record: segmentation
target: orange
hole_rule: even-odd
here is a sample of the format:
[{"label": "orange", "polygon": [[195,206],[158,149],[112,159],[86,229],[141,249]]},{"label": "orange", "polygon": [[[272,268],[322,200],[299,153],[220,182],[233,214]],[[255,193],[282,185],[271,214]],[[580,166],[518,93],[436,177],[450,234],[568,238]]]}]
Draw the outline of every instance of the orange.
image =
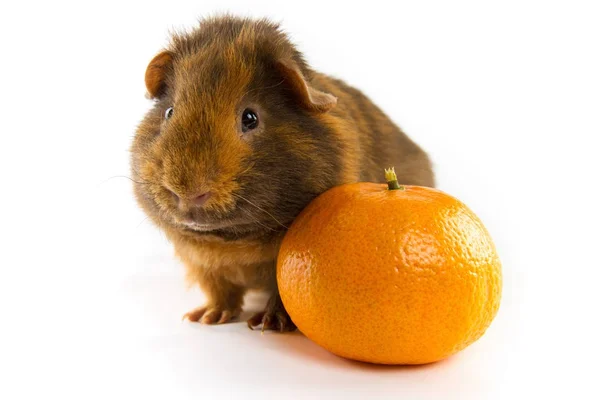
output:
[{"label": "orange", "polygon": [[389,184],[362,183],[348,184],[333,188],[320,195],[304,209],[293,223],[283,240],[278,258],[277,277],[282,301],[292,320],[307,337],[333,353],[346,358],[380,364],[422,364],[441,360],[465,348],[483,335],[495,316],[499,307],[502,285],[501,264],[491,237],[479,218],[463,203],[439,190],[416,186],[399,186],[392,171],[386,171]]}]

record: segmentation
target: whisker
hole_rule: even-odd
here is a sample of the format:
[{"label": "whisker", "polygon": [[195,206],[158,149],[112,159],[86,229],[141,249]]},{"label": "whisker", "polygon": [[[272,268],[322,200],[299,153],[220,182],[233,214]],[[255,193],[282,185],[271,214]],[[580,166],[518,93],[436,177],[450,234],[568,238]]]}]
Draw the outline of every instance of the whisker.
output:
[{"label": "whisker", "polygon": [[265,213],[281,226],[286,229],[290,229],[288,227],[283,224],[272,215],[272,214],[258,206],[249,200],[238,194],[232,193],[231,193],[233,196],[245,201],[259,210]]},{"label": "whisker", "polygon": [[276,230],[262,223],[248,210],[241,208],[239,209],[241,210],[247,214],[253,221],[265,228],[271,231],[276,231]]},{"label": "whisker", "polygon": [[133,182],[137,184],[144,185],[148,185],[152,184],[150,182],[138,181],[131,178],[127,176],[122,176],[113,176],[101,182],[100,184],[103,184],[115,178],[124,178],[128,179]]},{"label": "whisker", "polygon": [[149,219],[149,217],[145,217],[137,226],[136,229],[140,227],[143,223]]}]

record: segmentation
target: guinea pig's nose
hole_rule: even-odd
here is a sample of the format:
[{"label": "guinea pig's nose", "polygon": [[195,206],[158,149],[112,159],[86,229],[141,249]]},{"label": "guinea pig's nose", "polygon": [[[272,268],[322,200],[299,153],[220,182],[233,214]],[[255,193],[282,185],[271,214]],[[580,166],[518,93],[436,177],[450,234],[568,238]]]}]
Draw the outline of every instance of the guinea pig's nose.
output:
[{"label": "guinea pig's nose", "polygon": [[203,192],[197,192],[193,194],[189,195],[184,195],[176,192],[165,185],[165,187],[171,195],[178,206],[186,209],[191,206],[194,207],[200,207],[204,205],[211,196],[211,194],[209,191]]},{"label": "guinea pig's nose", "polygon": [[206,192],[202,193],[196,194],[190,197],[190,204],[191,204],[195,206],[200,206],[204,205],[209,198],[210,198],[211,194],[210,192]]}]

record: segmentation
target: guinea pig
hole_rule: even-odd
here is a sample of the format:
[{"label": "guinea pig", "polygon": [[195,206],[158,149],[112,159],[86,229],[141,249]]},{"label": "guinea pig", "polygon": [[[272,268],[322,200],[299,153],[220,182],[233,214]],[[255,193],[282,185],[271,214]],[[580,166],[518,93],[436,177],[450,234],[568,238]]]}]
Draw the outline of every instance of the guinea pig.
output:
[{"label": "guinea pig", "polygon": [[206,304],[183,315],[190,321],[211,324],[224,323],[239,316],[246,291],[265,290],[269,297],[265,310],[248,319],[249,327],[286,331],[296,329],[279,298],[276,280],[276,258],[282,237],[299,212],[315,197],[333,186],[360,181],[384,182],[384,167],[395,166],[400,183],[434,187],[434,176],[429,156],[362,93],[344,82],[313,70],[279,26],[271,21],[227,16],[204,18],[193,31],[172,34],[169,45],[150,61],[145,74],[146,90],[154,103],[138,126],[131,149],[131,170],[136,199],[153,223],[163,230],[186,268],[188,281],[200,287],[207,297]]}]

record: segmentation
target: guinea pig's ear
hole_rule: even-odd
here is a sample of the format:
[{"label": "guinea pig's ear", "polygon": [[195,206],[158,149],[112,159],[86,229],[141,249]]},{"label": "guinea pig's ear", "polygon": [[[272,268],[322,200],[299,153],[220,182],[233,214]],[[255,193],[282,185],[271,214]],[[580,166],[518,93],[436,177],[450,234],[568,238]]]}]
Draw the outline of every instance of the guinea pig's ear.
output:
[{"label": "guinea pig's ear", "polygon": [[277,67],[285,79],[295,92],[302,105],[308,110],[316,112],[326,112],[333,108],[337,102],[337,98],[330,94],[318,90],[310,86],[306,81],[301,71],[294,61],[284,59],[277,61]]},{"label": "guinea pig's ear", "polygon": [[167,74],[172,67],[173,57],[172,52],[164,51],[157,55],[152,59],[147,67],[145,74],[145,82],[148,93],[151,98],[158,98],[163,94],[166,88],[166,84],[165,82]]}]

